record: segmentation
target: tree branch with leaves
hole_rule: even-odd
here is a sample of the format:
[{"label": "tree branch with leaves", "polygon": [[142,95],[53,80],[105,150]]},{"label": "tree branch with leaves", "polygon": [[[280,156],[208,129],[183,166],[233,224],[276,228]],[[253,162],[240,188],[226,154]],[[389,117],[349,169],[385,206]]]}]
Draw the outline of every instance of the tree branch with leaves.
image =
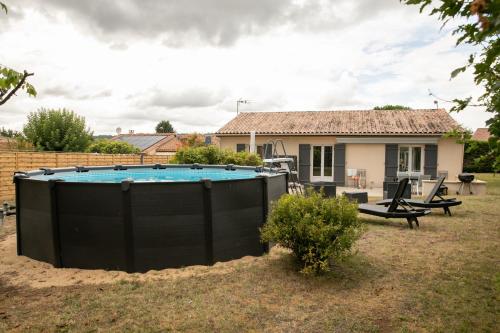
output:
[{"label": "tree branch with leaves", "polygon": [[[33,76],[35,73],[30,73],[25,70],[21,73],[10,68],[0,65],[0,105],[5,104],[11,97],[15,95],[17,91],[22,90],[26,92],[30,96],[36,97],[37,93],[35,89],[31,84],[27,82],[28,77]],[[4,3],[0,2],[0,10],[3,10],[7,15],[8,9]]]},{"label": "tree branch with leaves", "polygon": [[453,99],[454,106],[449,110],[459,112],[470,106],[481,106],[493,115],[486,123],[496,142],[497,168],[500,164],[500,46],[500,1],[496,0],[442,0],[438,1],[428,0],[399,0],[408,5],[419,5],[421,13],[427,8],[431,7],[430,15],[435,15],[443,22],[443,26],[450,24],[455,18],[459,23],[451,33],[457,37],[456,45],[466,44],[478,47],[479,51],[469,55],[465,65],[456,69],[451,72],[451,79],[470,68],[473,70],[475,84],[484,86],[484,93],[475,101],[471,96]]}]

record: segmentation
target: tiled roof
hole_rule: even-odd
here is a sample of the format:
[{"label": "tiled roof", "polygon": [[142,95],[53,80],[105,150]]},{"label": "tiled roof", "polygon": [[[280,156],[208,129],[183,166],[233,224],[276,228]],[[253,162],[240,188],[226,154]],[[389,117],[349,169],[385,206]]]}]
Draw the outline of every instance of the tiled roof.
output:
[{"label": "tiled roof", "polygon": [[443,109],[420,109],[416,110],[365,110],[343,111],[313,111],[279,112],[242,112],[219,130],[216,135],[225,135],[248,134],[252,131],[256,131],[256,134],[287,135],[410,135],[441,135],[459,126],[457,122]]},{"label": "tiled roof", "polygon": [[488,141],[488,140],[490,137],[491,136],[489,131],[488,128],[477,128],[472,137],[473,140],[480,141]]},{"label": "tiled roof", "polygon": [[160,145],[156,150],[156,151],[161,152],[175,152],[183,145],[176,134],[175,136],[171,136],[168,140]]},{"label": "tiled roof", "polygon": [[155,144],[164,139],[171,134],[123,134],[113,138],[113,140],[123,141],[128,143],[138,148],[142,151],[150,147]]}]

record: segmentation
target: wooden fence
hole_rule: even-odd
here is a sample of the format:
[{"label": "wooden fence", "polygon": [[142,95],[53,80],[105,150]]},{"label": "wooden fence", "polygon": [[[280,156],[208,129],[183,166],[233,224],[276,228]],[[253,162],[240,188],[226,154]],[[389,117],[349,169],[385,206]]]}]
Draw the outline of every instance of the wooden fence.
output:
[{"label": "wooden fence", "polygon": [[[109,154],[77,153],[36,152],[4,152],[0,151],[0,204],[4,201],[13,202],[15,197],[15,188],[13,182],[13,173],[16,171],[27,171],[36,170],[42,167],[52,168],[76,166],[76,165],[89,166],[98,166],[122,164],[141,164],[141,155]],[[171,157],[162,155],[143,155],[143,164],[165,163],[169,163]]]}]

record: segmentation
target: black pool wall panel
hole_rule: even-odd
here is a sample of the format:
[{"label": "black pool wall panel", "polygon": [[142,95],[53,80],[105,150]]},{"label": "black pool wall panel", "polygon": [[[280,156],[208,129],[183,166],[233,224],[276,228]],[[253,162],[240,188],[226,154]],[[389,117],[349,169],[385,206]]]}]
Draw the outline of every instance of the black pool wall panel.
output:
[{"label": "black pool wall panel", "polygon": [[71,183],[62,182],[57,183],[58,219],[59,225],[62,263],[64,267],[71,267],[91,269],[126,270],[125,235],[121,184],[103,183]]},{"label": "black pool wall panel", "polygon": [[264,248],[260,241],[260,233],[259,229],[263,224],[264,220],[263,199],[263,183],[261,179],[257,178],[255,179],[232,181],[213,182],[212,187],[212,207],[213,221],[212,225],[213,247],[213,257],[215,262],[220,261],[226,261],[239,258],[247,255],[256,256],[264,254]]},{"label": "black pool wall panel", "polygon": [[[16,189],[18,244],[18,254],[50,263],[57,267],[117,270],[136,272],[201,264],[209,265],[215,262],[240,258],[247,255],[262,255],[267,249],[267,245],[260,242],[260,228],[264,224],[270,201],[274,201],[287,191],[286,175],[259,176],[249,179],[215,181],[136,183],[126,180],[121,183],[69,182],[54,180],[43,181],[29,178],[40,174],[40,170],[26,174],[15,176]],[[111,169],[108,166],[92,169]]]},{"label": "black pool wall panel", "polygon": [[283,173],[283,174],[278,175],[273,177],[268,177],[268,182],[267,186],[268,192],[268,200],[269,202],[273,202],[277,200],[285,193],[287,193],[287,183],[286,179],[287,175]]},{"label": "black pool wall panel", "polygon": [[135,271],[141,271],[171,267],[177,267],[193,265],[206,265],[207,254],[206,250],[205,223],[203,193],[203,187],[200,182],[193,183],[159,183],[155,184],[141,183],[131,183],[130,189],[131,193],[131,210],[133,230],[133,240]]},{"label": "black pool wall panel", "polygon": [[19,210],[19,217],[22,217],[22,223],[19,223],[19,232],[22,237],[18,237],[18,249],[21,254],[40,261],[48,262],[55,266],[58,266],[58,258],[54,244],[55,241],[54,234],[50,183],[43,181],[32,181],[28,179],[17,179],[18,193],[18,201],[16,204]]}]

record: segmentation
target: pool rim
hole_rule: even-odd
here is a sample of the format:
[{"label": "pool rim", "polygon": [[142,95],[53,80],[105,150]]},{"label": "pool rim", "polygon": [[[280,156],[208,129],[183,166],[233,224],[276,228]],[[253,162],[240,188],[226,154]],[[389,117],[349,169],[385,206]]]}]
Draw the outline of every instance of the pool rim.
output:
[{"label": "pool rim", "polygon": [[[70,183],[101,184],[119,184],[124,182],[145,183],[153,184],[156,183],[179,183],[183,184],[194,183],[198,183],[204,180],[209,180],[212,182],[222,182],[252,179],[259,177],[273,177],[287,172],[282,170],[260,166],[243,166],[231,164],[222,165],[202,164],[195,163],[193,164],[123,164],[107,166],[81,166],[54,168],[48,168],[42,167],[37,170],[25,171],[15,171],[13,175],[13,181],[15,184],[17,178],[30,179],[30,181],[48,182],[53,181],[57,181]],[[33,176],[38,176],[53,175],[59,173],[69,172],[84,173],[93,170],[108,170],[120,172],[130,169],[146,169],[151,168],[155,170],[163,170],[171,168],[188,168],[193,170],[208,169],[222,169],[229,172],[239,170],[252,170],[257,173],[255,177],[247,178],[248,177],[225,179],[220,179],[214,180],[210,178],[201,178],[198,180],[184,180],[162,181],[138,181],[128,178],[117,182],[99,181],[83,181],[65,180],[61,178],[40,179],[30,178]]]}]

